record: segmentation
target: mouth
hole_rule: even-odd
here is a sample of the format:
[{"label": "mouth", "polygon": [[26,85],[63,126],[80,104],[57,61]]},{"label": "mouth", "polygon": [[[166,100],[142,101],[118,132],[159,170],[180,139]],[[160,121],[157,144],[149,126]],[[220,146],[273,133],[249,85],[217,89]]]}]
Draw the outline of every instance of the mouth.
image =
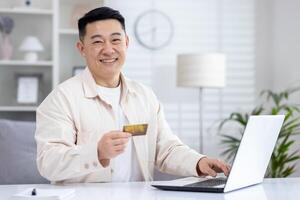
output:
[{"label": "mouth", "polygon": [[117,58],[112,58],[108,59],[100,59],[100,62],[103,63],[113,63],[117,61],[119,59]]}]

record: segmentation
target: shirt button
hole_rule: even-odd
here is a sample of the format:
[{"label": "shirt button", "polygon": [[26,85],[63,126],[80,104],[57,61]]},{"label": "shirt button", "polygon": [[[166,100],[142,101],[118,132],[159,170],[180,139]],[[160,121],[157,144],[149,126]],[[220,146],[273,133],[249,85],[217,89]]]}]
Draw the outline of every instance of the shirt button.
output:
[{"label": "shirt button", "polygon": [[89,169],[89,165],[87,164],[84,165],[85,169]]},{"label": "shirt button", "polygon": [[98,164],[95,160],[93,163],[94,168],[95,167],[99,166],[98,165]]}]

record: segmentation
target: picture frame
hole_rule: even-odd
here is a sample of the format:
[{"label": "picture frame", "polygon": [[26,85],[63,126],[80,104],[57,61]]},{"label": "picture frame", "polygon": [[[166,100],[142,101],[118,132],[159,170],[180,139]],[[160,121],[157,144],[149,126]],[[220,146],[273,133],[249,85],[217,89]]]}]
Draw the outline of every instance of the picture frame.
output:
[{"label": "picture frame", "polygon": [[82,72],[83,70],[84,72],[85,66],[74,66],[72,72],[72,76],[74,76]]},{"label": "picture frame", "polygon": [[39,95],[40,81],[42,77],[42,74],[38,74],[40,73],[36,74],[16,74],[17,84],[17,89],[16,100],[18,104],[37,104],[39,100]]}]

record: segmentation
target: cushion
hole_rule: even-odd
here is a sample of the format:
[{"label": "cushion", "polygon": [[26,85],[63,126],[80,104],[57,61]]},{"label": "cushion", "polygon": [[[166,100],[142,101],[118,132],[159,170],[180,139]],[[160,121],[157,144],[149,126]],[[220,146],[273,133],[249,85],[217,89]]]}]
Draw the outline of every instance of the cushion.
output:
[{"label": "cushion", "polygon": [[40,175],[37,169],[36,162],[36,143],[34,139],[35,126],[35,122],[27,122],[4,120],[0,120],[0,184],[29,184],[46,183],[50,183]]}]

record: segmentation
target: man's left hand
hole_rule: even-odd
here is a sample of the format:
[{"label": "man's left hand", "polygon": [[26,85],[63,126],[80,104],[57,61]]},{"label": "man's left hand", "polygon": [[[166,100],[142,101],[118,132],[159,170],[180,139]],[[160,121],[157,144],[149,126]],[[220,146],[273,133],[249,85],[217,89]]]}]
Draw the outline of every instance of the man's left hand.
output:
[{"label": "man's left hand", "polygon": [[216,177],[217,175],[217,173],[221,173],[222,171],[227,177],[229,174],[230,170],[230,166],[224,162],[217,159],[207,158],[208,157],[204,157],[200,159],[197,164],[197,171],[199,176],[209,176]]}]

